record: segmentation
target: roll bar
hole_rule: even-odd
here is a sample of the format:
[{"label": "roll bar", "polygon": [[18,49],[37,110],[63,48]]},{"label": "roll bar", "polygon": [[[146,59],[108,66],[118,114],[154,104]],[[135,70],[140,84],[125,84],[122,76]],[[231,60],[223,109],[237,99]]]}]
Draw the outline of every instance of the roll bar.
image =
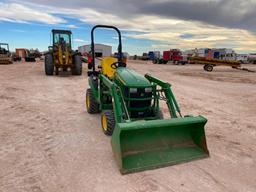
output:
[{"label": "roll bar", "polygon": [[91,31],[91,43],[92,59],[92,63],[93,73],[95,73],[95,50],[94,37],[94,33],[95,29],[99,28],[103,28],[114,29],[118,34],[119,41],[118,50],[118,62],[122,62],[122,49],[121,34],[120,30],[116,27],[115,26],[101,25],[97,25],[93,27]]}]

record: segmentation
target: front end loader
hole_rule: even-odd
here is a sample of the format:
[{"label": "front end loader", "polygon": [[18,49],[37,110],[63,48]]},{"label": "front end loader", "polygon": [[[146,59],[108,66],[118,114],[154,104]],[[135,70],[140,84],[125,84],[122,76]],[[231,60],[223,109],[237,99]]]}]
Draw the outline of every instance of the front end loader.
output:
[{"label": "front end loader", "polygon": [[[171,89],[170,84],[148,74],[143,76],[132,70],[126,67],[122,54],[121,32],[113,26],[98,25],[92,28],[91,35],[92,41],[91,46],[92,50],[92,70],[88,72],[90,88],[86,91],[86,105],[88,113],[92,114],[101,113],[101,123],[103,132],[107,135],[111,136],[111,143],[115,158],[122,174],[157,168],[208,157],[209,153],[207,147],[204,127],[207,121],[206,117],[200,116],[182,116],[177,102]],[[103,58],[97,71],[95,65],[94,30],[98,28],[105,28],[114,29],[118,34],[119,42],[117,58],[111,57],[107,57]],[[165,101],[170,113],[170,118],[164,118],[159,103],[161,100]]]},{"label": "front end loader", "polygon": [[52,35],[53,39],[52,42],[52,46],[49,46],[49,50],[45,55],[45,74],[48,75],[53,75],[55,70],[55,74],[57,75],[59,74],[59,70],[66,71],[71,68],[71,71],[72,75],[81,75],[82,73],[82,61],[80,53],[77,51],[72,50],[72,46],[71,39],[72,32],[68,30],[59,30],[53,29],[52,31]]},{"label": "front end loader", "polygon": [[11,64],[13,63],[12,60],[11,54],[9,50],[9,45],[5,43],[0,43],[0,64]]}]

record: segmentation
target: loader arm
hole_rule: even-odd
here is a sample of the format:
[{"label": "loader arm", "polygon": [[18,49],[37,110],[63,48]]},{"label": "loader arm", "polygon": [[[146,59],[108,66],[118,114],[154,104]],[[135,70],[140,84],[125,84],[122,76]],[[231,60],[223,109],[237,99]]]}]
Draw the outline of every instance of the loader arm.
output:
[{"label": "loader arm", "polygon": [[[100,75],[100,78],[103,84],[108,87],[110,95],[113,97],[114,104],[113,102],[114,113],[116,121],[116,122],[120,123],[125,121],[126,120],[130,120],[129,114],[127,109],[121,92],[115,84],[106,77],[104,75]],[[125,114],[126,119],[123,118],[123,114]]]},{"label": "loader arm", "polygon": [[162,89],[159,91],[163,91],[165,95],[165,99],[169,110],[169,112],[172,118],[177,118],[177,116],[176,112],[178,112],[180,116],[181,117],[182,117],[180,109],[175,97],[171,89],[171,85],[170,84],[152,76],[148,74],[146,74],[145,77],[146,78],[152,83],[153,83],[161,87]]}]

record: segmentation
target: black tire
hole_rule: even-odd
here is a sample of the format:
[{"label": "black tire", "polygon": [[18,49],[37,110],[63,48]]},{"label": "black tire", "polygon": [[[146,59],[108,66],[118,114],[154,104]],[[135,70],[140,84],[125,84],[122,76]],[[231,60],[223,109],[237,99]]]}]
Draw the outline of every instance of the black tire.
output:
[{"label": "black tire", "polygon": [[82,75],[82,59],[80,55],[75,55],[74,58],[74,67],[72,69],[72,75]]},{"label": "black tire", "polygon": [[86,104],[87,112],[91,114],[95,114],[100,112],[99,105],[99,104],[94,97],[91,89],[87,89],[86,94]]},{"label": "black tire", "polygon": [[214,71],[213,70],[213,65],[207,64],[205,65],[204,66],[204,70],[208,72]]},{"label": "black tire", "polygon": [[169,62],[165,60],[164,59],[163,64],[167,64]]},{"label": "black tire", "polygon": [[111,136],[113,133],[115,126],[115,119],[113,110],[107,110],[105,111],[104,111],[101,117],[101,119],[102,129],[105,135]]},{"label": "black tire", "polygon": [[53,75],[54,71],[54,69],[53,58],[51,54],[46,54],[45,57],[45,74],[48,75]]},{"label": "black tire", "polygon": [[159,62],[157,61],[159,60],[155,59],[151,61],[154,63],[152,64],[157,64]]}]

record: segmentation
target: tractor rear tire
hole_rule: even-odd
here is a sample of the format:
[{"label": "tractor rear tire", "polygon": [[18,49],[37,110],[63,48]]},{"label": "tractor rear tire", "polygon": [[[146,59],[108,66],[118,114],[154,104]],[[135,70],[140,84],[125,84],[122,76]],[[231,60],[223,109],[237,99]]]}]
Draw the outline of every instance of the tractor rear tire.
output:
[{"label": "tractor rear tire", "polygon": [[101,117],[101,119],[102,129],[105,135],[110,136],[112,135],[115,127],[115,119],[113,110],[107,110],[105,111],[104,111]]},{"label": "tractor rear tire", "polygon": [[75,55],[74,58],[74,67],[72,69],[72,75],[82,75],[82,59],[80,55]]},{"label": "tractor rear tire", "polygon": [[46,54],[45,57],[45,74],[48,75],[53,75],[54,71],[54,69],[53,58],[51,54]]},{"label": "tractor rear tire", "polygon": [[87,89],[86,94],[86,104],[87,112],[91,114],[96,114],[100,112],[99,105],[99,104],[94,97],[91,89]]},{"label": "tractor rear tire", "polygon": [[204,70],[208,72],[214,71],[213,70],[213,65],[209,64],[205,64],[207,65],[204,65]]}]

